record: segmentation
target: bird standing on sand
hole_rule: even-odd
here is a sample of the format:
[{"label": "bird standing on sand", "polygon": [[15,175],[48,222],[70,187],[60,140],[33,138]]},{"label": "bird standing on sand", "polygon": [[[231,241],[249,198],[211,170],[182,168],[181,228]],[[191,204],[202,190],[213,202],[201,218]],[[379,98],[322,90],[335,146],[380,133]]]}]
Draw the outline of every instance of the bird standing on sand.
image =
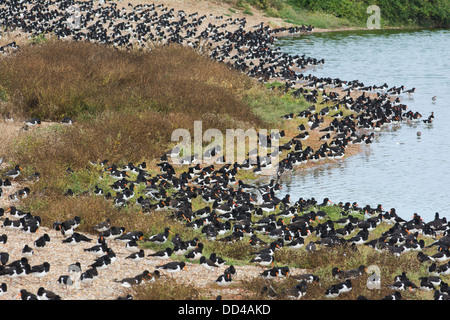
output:
[{"label": "bird standing on sand", "polygon": [[34,252],[33,248],[32,248],[26,244],[23,248],[22,251],[22,256],[25,257],[30,257],[32,256]]}]

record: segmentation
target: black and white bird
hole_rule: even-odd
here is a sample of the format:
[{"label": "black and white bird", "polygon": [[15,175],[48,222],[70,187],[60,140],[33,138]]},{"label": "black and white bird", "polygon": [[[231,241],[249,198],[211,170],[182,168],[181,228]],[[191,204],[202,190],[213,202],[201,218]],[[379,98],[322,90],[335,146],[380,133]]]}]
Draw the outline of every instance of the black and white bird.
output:
[{"label": "black and white bird", "polygon": [[145,254],[143,249],[140,249],[139,251],[132,253],[126,257],[124,258],[127,259],[128,259],[137,263],[145,258]]},{"label": "black and white bird", "polygon": [[8,252],[0,252],[0,262],[2,266],[4,266],[8,263],[10,256]]},{"label": "black and white bird", "polygon": [[35,117],[36,118],[32,118],[26,121],[25,120],[25,125],[31,127],[36,126],[41,124],[41,120],[40,119]]},{"label": "black and white bird", "polygon": [[108,245],[107,247],[106,241],[103,240],[101,243],[88,248],[84,248],[83,251],[89,253],[90,253],[96,256],[100,256],[107,253]]},{"label": "black and white bird", "polygon": [[92,284],[93,281],[98,278],[98,272],[96,268],[95,267],[91,267],[93,268],[88,269],[80,275],[80,282],[83,284]]},{"label": "black and white bird", "polygon": [[196,247],[188,252],[185,256],[188,259],[195,260],[199,260],[203,254],[204,243],[198,243]]},{"label": "black and white bird", "polygon": [[319,282],[320,280],[319,276],[313,274],[307,273],[303,274],[301,274],[293,276],[291,276],[291,277],[300,282],[305,281],[308,283]]},{"label": "black and white bird", "polygon": [[140,250],[138,246],[138,243],[134,240],[130,240],[132,241],[127,241],[125,245],[125,249],[130,252],[138,252]]},{"label": "black and white bird", "polygon": [[163,250],[157,251],[153,253],[148,254],[148,257],[150,257],[161,260],[167,260],[172,255],[173,251],[173,249],[169,247],[167,247],[167,248]]},{"label": "black and white bird", "polygon": [[48,290],[43,287],[39,287],[38,291],[37,292],[37,296],[38,300],[61,300],[61,297],[52,291]]},{"label": "black and white bird", "polygon": [[211,260],[206,258],[205,256],[201,256],[200,259],[200,264],[206,269],[210,271],[215,271],[220,267],[215,262]]},{"label": "black and white bird", "polygon": [[224,265],[226,261],[220,257],[215,253],[213,253],[215,252],[211,253],[209,259],[215,263],[219,266],[223,266]]},{"label": "black and white bird", "polygon": [[157,244],[163,244],[168,240],[169,234],[169,233],[172,234],[169,227],[166,227],[163,233],[159,233],[151,236],[147,239],[143,240],[153,242]]},{"label": "black and white bird", "polygon": [[74,121],[71,117],[65,116],[61,121],[62,124],[67,125],[71,125],[75,122]]},{"label": "black and white bird", "polygon": [[44,235],[35,240],[33,244],[34,244],[34,249],[39,250],[41,250],[45,248],[47,243],[50,242],[50,238],[48,234],[46,232]]},{"label": "black and white bird", "polygon": [[334,298],[338,296],[343,293],[348,292],[351,290],[352,290],[352,284],[350,279],[348,279],[343,282],[336,284],[333,285],[326,290],[325,295],[326,298]]},{"label": "black and white bird", "polygon": [[291,293],[289,297],[292,299],[299,299],[306,295],[307,289],[308,286],[306,281],[304,280],[294,286],[291,291]]},{"label": "black and white bird", "polygon": [[108,253],[96,259],[94,263],[90,265],[90,267],[94,267],[98,270],[106,269],[108,267],[113,263],[116,261],[117,257],[114,251],[110,248],[108,248],[107,252]]},{"label": "black and white bird", "polygon": [[93,229],[98,232],[103,232],[109,230],[111,227],[111,221],[108,217],[106,220],[99,223],[94,226]]},{"label": "black and white bird", "polygon": [[61,241],[64,243],[70,245],[76,245],[82,243],[91,242],[92,240],[92,239],[84,235],[77,232],[74,232],[71,236]]},{"label": "black and white bird", "polygon": [[262,278],[267,279],[274,279],[278,277],[278,269],[276,268],[271,268],[273,269],[268,269],[263,271],[260,275]]},{"label": "black and white bird", "polygon": [[0,236],[0,244],[6,244],[8,240],[8,236],[5,234],[4,234]]},{"label": "black and white bird", "polygon": [[231,284],[232,282],[232,278],[231,273],[227,272],[225,272],[221,275],[214,281],[217,285],[222,286],[227,286]]},{"label": "black and white bird", "polygon": [[124,234],[125,230],[125,228],[124,227],[120,227],[112,226],[111,228],[101,233],[100,236],[107,240],[112,240],[118,238]]},{"label": "black and white bird", "polygon": [[159,266],[156,267],[156,268],[165,270],[166,271],[170,273],[174,273],[179,272],[184,269],[185,270],[187,270],[185,262],[181,261],[182,262],[178,262],[174,261],[175,262],[170,262],[166,264]]},{"label": "black and white bird", "polygon": [[142,240],[143,236],[143,232],[141,231],[132,231],[125,233],[114,239],[117,240],[119,242],[126,243],[134,241],[136,243],[141,240]]},{"label": "black and white bird", "polygon": [[395,291],[393,294],[387,295],[380,300],[401,300],[402,298],[402,296],[400,292],[399,291]]},{"label": "black and white bird", "polygon": [[25,289],[21,289],[19,294],[18,297],[20,297],[21,300],[38,300],[37,295],[30,292]]},{"label": "black and white bird", "polygon": [[262,266],[267,266],[272,264],[273,266],[274,258],[272,254],[261,254],[259,255],[258,255],[249,261],[252,263],[257,263]]},{"label": "black and white bird", "polygon": [[2,296],[7,293],[8,289],[7,291],[7,285],[6,283],[2,283],[0,286],[0,296]]},{"label": "black and white bird", "polygon": [[73,285],[74,284],[73,280],[70,275],[62,275],[57,279],[57,283],[61,285],[66,287],[67,290],[68,288],[68,287]]},{"label": "black and white bird", "polygon": [[14,169],[11,170],[3,175],[13,180],[17,178],[20,174],[22,169],[20,166],[21,165],[16,165]]},{"label": "black and white bird", "polygon": [[30,274],[35,276],[38,277],[43,277],[49,273],[50,269],[50,265],[48,262],[44,262],[41,264],[32,266],[30,272]]}]

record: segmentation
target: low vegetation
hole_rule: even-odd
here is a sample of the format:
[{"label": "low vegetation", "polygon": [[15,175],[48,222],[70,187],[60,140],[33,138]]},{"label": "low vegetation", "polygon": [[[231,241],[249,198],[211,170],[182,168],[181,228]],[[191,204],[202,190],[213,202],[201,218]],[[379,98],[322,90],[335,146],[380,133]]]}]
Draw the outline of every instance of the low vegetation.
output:
[{"label": "low vegetation", "polygon": [[[158,47],[146,52],[127,52],[87,42],[72,42],[51,40],[26,46],[14,55],[1,57],[0,85],[7,98],[0,106],[0,114],[12,113],[18,122],[34,117],[40,118],[45,124],[12,138],[7,147],[10,165],[20,163],[24,169],[19,181],[38,171],[42,178],[33,185],[33,190],[38,197],[27,199],[25,203],[28,209],[42,212],[44,221],[51,227],[51,222],[86,212],[84,230],[90,230],[94,222],[100,220],[105,214],[131,229],[144,226],[141,221],[127,218],[122,220],[125,211],[130,216],[136,216],[136,209],[117,209],[104,199],[91,196],[95,187],[106,188],[114,181],[110,178],[99,179],[102,174],[100,168],[90,163],[106,160],[117,165],[147,161],[149,173],[160,173],[155,165],[162,154],[173,146],[171,135],[174,129],[183,128],[193,131],[193,122],[201,119],[204,132],[209,128],[216,128],[224,132],[228,128],[279,128],[281,115],[305,108],[308,104],[301,98],[291,98],[260,85],[238,71],[230,70],[227,65],[215,62],[188,48],[175,45]],[[151,233],[161,221],[151,218],[145,231]],[[66,116],[70,116],[77,122],[73,127],[59,123]],[[70,188],[75,197],[64,196]]]},{"label": "low vegetation", "polygon": [[184,284],[178,283],[175,279],[168,277],[163,281],[158,280],[143,285],[136,288],[130,289],[130,293],[133,297],[133,299],[140,300],[197,300],[201,298],[201,294],[198,289],[194,286],[189,284]]},{"label": "low vegetation", "polygon": [[239,8],[242,8],[248,12],[251,12],[251,8],[256,8],[263,11],[269,16],[282,18],[291,23],[298,24],[311,24],[318,28],[333,29],[347,27],[366,27],[366,21],[370,14],[367,12],[367,8],[372,5],[379,5],[381,14],[381,27],[415,27],[438,28],[447,28],[450,24],[450,8],[447,1],[443,0],[422,1],[418,0],[413,1],[405,0],[388,1],[386,0],[359,0],[355,1],[351,0],[340,1],[330,0],[310,1],[312,0],[226,0]]},{"label": "low vegetation", "polygon": [[[243,97],[243,93],[255,87],[254,83],[242,74],[231,71],[226,65],[214,62],[190,49],[178,46],[160,47],[148,52],[126,52],[90,43],[51,41],[37,45],[24,47],[17,55],[1,58],[0,84],[9,99],[0,106],[0,113],[12,112],[18,120],[34,117],[57,123],[29,133],[15,142],[12,152],[16,162],[24,163],[31,168],[38,168],[50,185],[58,186],[48,181],[63,176],[68,166],[74,169],[84,168],[90,161],[100,161],[107,159],[115,163],[135,162],[157,158],[170,147],[172,131],[177,128],[184,128],[193,132],[193,122],[201,119],[204,129],[215,128],[223,131],[227,128],[258,128],[267,124],[253,112]],[[65,115],[77,120],[77,126],[69,127],[58,124]]]},{"label": "low vegetation", "polygon": [[[91,164],[106,159],[118,165],[147,161],[150,173],[158,173],[155,164],[160,155],[171,147],[171,132],[178,127],[192,131],[194,120],[203,120],[203,129],[216,128],[223,131],[227,128],[269,128],[281,126],[280,116],[304,109],[310,105],[303,99],[284,94],[277,84],[263,86],[223,64],[214,62],[192,50],[174,45],[155,48],[148,52],[126,52],[85,42],[46,41],[23,48],[14,55],[1,57],[0,86],[5,97],[1,105],[1,113],[11,112],[19,118],[39,117],[49,123],[18,136],[9,146],[10,165],[18,163],[24,167],[24,172],[19,181],[36,171],[41,172],[41,179],[32,185],[33,196],[25,199],[21,205],[26,210],[39,213],[45,226],[50,227],[54,221],[61,221],[78,215],[83,220],[79,231],[91,231],[93,226],[108,217],[113,224],[123,226],[128,230],[142,230],[145,237],[161,231],[167,226],[184,239],[202,238],[205,255],[215,252],[228,262],[237,265],[248,264],[255,250],[246,240],[230,243],[205,240],[200,231],[185,227],[185,222],[173,219],[169,210],[143,212],[138,206],[116,207],[103,197],[93,196],[94,187],[107,188],[112,182],[99,165]],[[308,298],[320,300],[327,285],[336,281],[331,276],[331,268],[336,265],[342,268],[355,268],[362,264],[381,264],[383,278],[390,282],[394,275],[403,271],[411,272],[411,279],[417,281],[419,273],[424,267],[419,264],[414,253],[409,253],[396,258],[387,253],[378,253],[362,246],[356,250],[345,248],[323,248],[314,253],[307,253],[304,249],[294,250],[284,248],[276,253],[277,264],[297,268],[304,268],[321,277],[321,286],[312,285]],[[136,299],[200,299],[202,295],[198,288],[173,283],[169,279],[137,288],[133,294]],[[267,283],[259,278],[242,282],[247,299],[267,298],[262,292]],[[272,283],[278,293],[277,298],[286,298],[286,290],[292,286],[292,279],[279,279]],[[339,298],[346,299],[355,298],[364,291],[364,280],[356,280],[354,291]],[[333,221],[340,216],[340,206],[334,205],[323,209]],[[64,116],[74,117],[77,122],[75,126],[66,126],[59,123]],[[143,242],[143,248],[161,249],[170,244],[158,245]],[[193,199],[194,210],[206,205],[199,199]],[[295,133],[295,124],[289,123],[282,128]],[[267,235],[260,235],[267,242],[271,241]],[[65,195],[70,188],[74,196]],[[380,229],[387,230],[388,226],[384,225]]]},{"label": "low vegetation", "polygon": [[316,12],[323,12],[331,14],[339,18],[343,18],[355,23],[364,25],[369,15],[366,11],[370,5],[378,5],[380,8],[382,26],[411,27],[425,27],[444,28],[448,27],[450,23],[449,6],[447,1],[443,0],[423,1],[417,0],[413,1],[407,0],[399,0],[393,1],[379,0],[375,1],[363,0],[353,1],[349,0],[343,1],[338,1],[324,0],[320,1],[298,0],[293,0],[289,2],[295,6],[300,7]]}]

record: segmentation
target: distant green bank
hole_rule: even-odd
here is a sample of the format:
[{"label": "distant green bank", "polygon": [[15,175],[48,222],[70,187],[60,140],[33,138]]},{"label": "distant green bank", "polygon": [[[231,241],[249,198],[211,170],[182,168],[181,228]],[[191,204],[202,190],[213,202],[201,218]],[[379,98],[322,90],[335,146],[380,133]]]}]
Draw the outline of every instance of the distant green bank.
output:
[{"label": "distant green bank", "polygon": [[377,5],[380,9],[381,27],[415,27],[438,28],[446,28],[450,26],[450,5],[448,0],[239,0],[235,1],[231,0],[227,0],[227,2],[234,2],[236,6],[246,8],[247,12],[251,13],[250,7],[252,7],[264,10],[270,16],[274,16],[282,18],[289,22],[297,24],[311,24],[319,28],[364,27],[368,18],[371,14],[367,12],[367,8],[372,5]]}]

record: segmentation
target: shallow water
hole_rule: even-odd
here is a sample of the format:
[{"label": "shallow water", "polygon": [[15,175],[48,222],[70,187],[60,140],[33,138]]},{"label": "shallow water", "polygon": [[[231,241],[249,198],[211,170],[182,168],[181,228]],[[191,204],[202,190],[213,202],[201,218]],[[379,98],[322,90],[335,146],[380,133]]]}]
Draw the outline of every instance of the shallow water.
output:
[{"label": "shallow water", "polygon": [[[339,78],[343,80],[360,80],[366,85],[380,85],[387,83],[389,87],[404,85],[406,89],[416,88],[416,93],[411,97],[405,94],[401,95],[402,101],[412,112],[419,111],[425,120],[433,110],[435,117],[434,122],[430,125],[422,123],[399,125],[377,133],[377,140],[359,154],[345,159],[324,168],[314,169],[283,178],[284,193],[289,193],[293,199],[314,197],[319,201],[326,197],[335,202],[357,202],[360,206],[381,204],[385,210],[396,208],[397,214],[406,219],[410,219],[414,213],[418,213],[426,221],[432,220],[436,211],[442,216],[450,217],[449,203],[450,193],[450,144],[448,139],[450,128],[450,30],[383,31],[357,31],[318,33],[297,37],[280,39],[276,44],[285,52],[292,54],[302,54],[320,59],[325,58],[324,66],[303,72],[321,77]],[[432,101],[432,96],[437,96],[436,102]]]}]

